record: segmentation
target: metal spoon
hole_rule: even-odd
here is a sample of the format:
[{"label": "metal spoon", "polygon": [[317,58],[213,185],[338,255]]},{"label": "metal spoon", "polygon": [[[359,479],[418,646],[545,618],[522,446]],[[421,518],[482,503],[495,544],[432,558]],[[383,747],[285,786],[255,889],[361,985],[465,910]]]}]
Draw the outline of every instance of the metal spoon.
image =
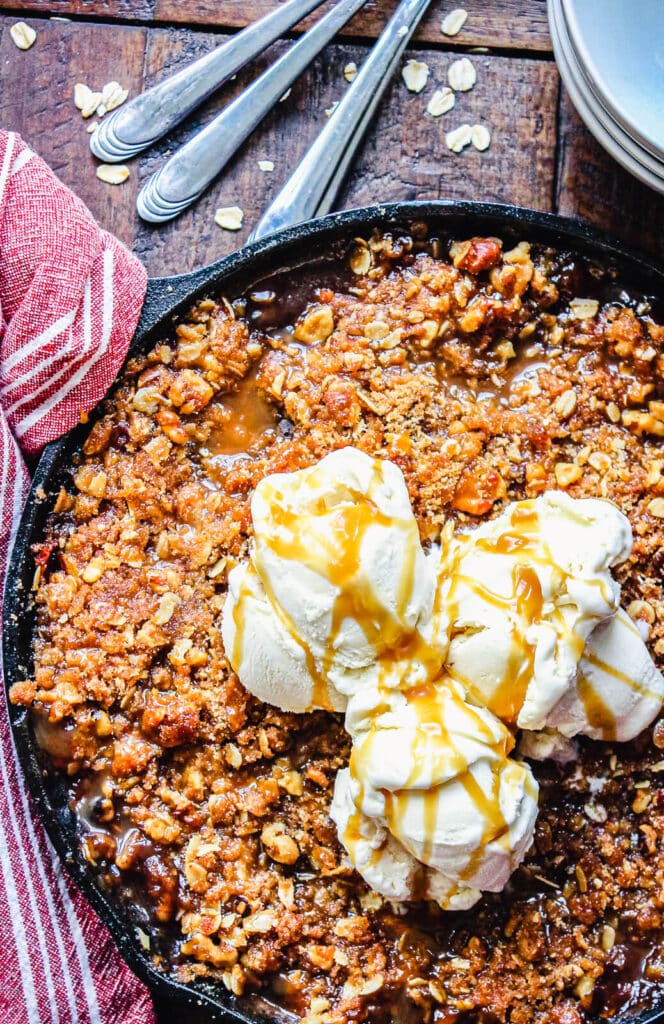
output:
[{"label": "metal spoon", "polygon": [[384,91],[397,67],[408,42],[431,0],[403,0],[399,6],[350,87],[315,141],[252,232],[249,241],[264,237],[278,230],[327,213],[331,210],[340,187]]},{"label": "metal spoon", "polygon": [[189,113],[246,64],[310,12],[321,4],[324,0],[289,0],[243,30],[226,42],[116,110],[101,122],[97,131],[90,139],[90,148],[95,156],[107,162],[116,162],[126,160],[152,144],[178,124]]},{"label": "metal spoon", "polygon": [[162,223],[175,217],[197,199],[251,133],[318,53],[364,4],[367,0],[342,0],[278,60],[205,127],[175,153],[148,181],[137,197],[137,211],[142,218],[153,223]]}]

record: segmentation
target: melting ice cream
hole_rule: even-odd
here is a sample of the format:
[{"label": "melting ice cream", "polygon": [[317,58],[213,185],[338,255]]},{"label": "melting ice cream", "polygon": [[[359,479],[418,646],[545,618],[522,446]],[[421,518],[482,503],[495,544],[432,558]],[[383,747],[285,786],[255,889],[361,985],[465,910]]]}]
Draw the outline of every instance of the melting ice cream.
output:
[{"label": "melting ice cream", "polygon": [[621,740],[635,736],[656,716],[664,696],[664,684],[635,625],[619,607],[620,589],[610,571],[631,552],[630,524],[611,502],[593,499],[575,500],[556,492],[508,506],[501,516],[464,535],[445,529],[440,546],[424,553],[402,473],[394,464],[346,447],[300,472],[269,476],[258,485],[251,502],[255,541],[250,560],[231,571],[222,627],[227,656],[243,684],[260,699],[296,713],[319,707],[344,711],[353,746],[349,768],[338,773],[331,813],[352,863],[374,889],[393,899],[432,898],[450,910],[470,907],[483,891],[500,891],[530,845],[537,812],[537,785],[528,766],[511,757],[516,728],[531,738],[530,752],[548,753],[574,734]]}]

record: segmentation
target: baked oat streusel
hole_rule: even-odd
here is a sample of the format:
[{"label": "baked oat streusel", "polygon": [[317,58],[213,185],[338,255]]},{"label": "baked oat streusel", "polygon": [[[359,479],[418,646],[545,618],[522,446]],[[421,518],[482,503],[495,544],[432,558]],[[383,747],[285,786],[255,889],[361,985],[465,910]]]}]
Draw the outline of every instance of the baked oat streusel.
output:
[{"label": "baked oat streusel", "polygon": [[170,340],[130,364],[89,437],[36,556],[39,615],[34,677],[13,687],[12,700],[31,707],[39,741],[72,780],[72,803],[81,816],[81,847],[105,885],[140,898],[149,909],[157,965],[185,980],[213,976],[237,995],[259,989],[313,1024],[390,1020],[571,1024],[649,1006],[664,989],[664,787],[664,723],[627,746],[585,743],[578,762],[564,768],[535,765],[542,791],[535,846],[506,891],[463,914],[446,914],[434,905],[392,906],[361,883],[342,854],[328,811],[336,771],[347,763],[349,742],[338,715],[286,715],[249,697],[229,668],[219,634],[227,573],[251,541],[249,500],[256,483],[269,473],[299,469],[348,444],[396,463],[403,470],[424,543],[433,541],[450,516],[468,524],[500,511],[505,503],[554,488],[612,499],[628,515],[636,537],[631,559],[620,571],[625,608],[649,627],[649,648],[664,665],[663,535],[664,531],[664,332],[648,303],[621,293],[610,272],[570,256],[522,243],[507,252],[496,238],[477,238],[447,246],[378,234],[368,243],[353,241],[344,260],[264,283],[243,299],[202,300]]}]

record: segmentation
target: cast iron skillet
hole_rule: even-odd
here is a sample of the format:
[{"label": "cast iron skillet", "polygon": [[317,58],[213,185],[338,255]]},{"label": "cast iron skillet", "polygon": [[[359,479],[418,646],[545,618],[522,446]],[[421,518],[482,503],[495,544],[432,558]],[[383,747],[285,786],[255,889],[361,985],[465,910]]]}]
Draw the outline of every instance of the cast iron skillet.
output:
[{"label": "cast iron skillet", "polygon": [[[627,251],[620,243],[577,222],[520,208],[467,202],[408,202],[347,211],[293,227],[251,245],[206,268],[182,276],[150,280],[140,323],[131,347],[131,354],[144,353],[167,334],[192,303],[208,294],[234,294],[275,271],[306,266],[322,256],[336,240],[368,235],[375,225],[407,232],[413,222],[426,222],[431,233],[462,238],[477,235],[498,235],[508,245],[522,239],[547,243],[616,265],[621,280],[638,291],[664,300],[664,271],[646,257]],[[78,848],[75,817],[67,805],[67,791],[62,779],[51,772],[36,743],[27,712],[10,704],[9,712],[18,754],[35,804],[57,853],[112,934],[125,961],[156,995],[184,1008],[205,1007],[226,1024],[293,1021],[293,1016],[254,996],[239,1002],[220,985],[199,982],[186,987],[158,972],[140,942],[135,923],[98,886],[91,868],[83,859]],[[3,628],[4,672],[7,687],[32,674],[32,640],[35,618],[31,587],[35,567],[30,546],[42,539],[45,523],[61,484],[66,481],[73,460],[95,419],[93,414],[88,422],[46,447],[40,460],[12,550],[5,591]],[[653,1024],[664,1019],[664,996],[658,1009],[629,1024]]]}]

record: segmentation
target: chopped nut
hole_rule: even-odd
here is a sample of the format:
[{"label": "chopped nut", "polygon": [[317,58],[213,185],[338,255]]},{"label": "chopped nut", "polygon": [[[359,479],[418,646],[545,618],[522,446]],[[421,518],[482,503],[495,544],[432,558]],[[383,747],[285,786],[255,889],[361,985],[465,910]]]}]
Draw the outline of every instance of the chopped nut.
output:
[{"label": "chopped nut", "polygon": [[595,451],[590,454],[588,458],[588,463],[598,472],[603,474],[607,473],[611,466],[611,458],[604,452]]},{"label": "chopped nut", "polygon": [[421,92],[426,86],[429,74],[429,66],[424,62],[409,58],[406,62],[402,71],[403,80],[408,90],[415,93]]},{"label": "chopped nut", "polygon": [[224,230],[233,231],[239,231],[242,227],[244,215],[244,211],[238,206],[217,208],[215,215],[215,223]]},{"label": "chopped nut", "polygon": [[582,469],[578,465],[560,462],[555,464],[554,470],[558,486],[565,489],[582,477]]},{"label": "chopped nut", "polygon": [[575,873],[579,890],[582,894],[588,891],[588,885],[586,876],[582,868],[578,864],[575,868]]},{"label": "chopped nut", "polygon": [[634,600],[627,606],[627,614],[634,620],[641,620],[646,622],[650,625],[654,624],[656,616],[653,606],[648,602],[644,600]]},{"label": "chopped nut", "polygon": [[651,413],[635,410],[622,410],[621,417],[622,424],[634,432],[640,435],[647,433],[660,437],[664,437],[664,423]]},{"label": "chopped nut", "polygon": [[160,626],[169,622],[176,608],[180,602],[180,598],[175,594],[171,592],[167,592],[162,595],[159,604],[158,609],[152,620],[155,624]]},{"label": "chopped nut", "polygon": [[155,413],[159,407],[160,403],[165,400],[157,388],[152,386],[142,388],[138,388],[132,398],[132,405],[137,411],[149,414]]},{"label": "chopped nut", "polygon": [[360,905],[363,911],[366,912],[377,911],[384,905],[384,899],[380,894],[373,890],[370,890],[360,896]]},{"label": "chopped nut", "polygon": [[119,185],[127,181],[130,175],[130,169],[125,165],[119,165],[101,164],[97,167],[96,174],[97,178],[103,182],[112,185]]},{"label": "chopped nut", "polygon": [[310,960],[313,965],[324,971],[329,971],[332,967],[334,963],[334,947],[330,945],[317,945],[311,944],[308,949],[308,955]]},{"label": "chopped nut", "polygon": [[357,76],[358,72],[357,66],[355,62],[348,62],[344,67],[343,71],[344,77],[349,83],[353,82]]},{"label": "chopped nut", "polygon": [[445,140],[447,146],[453,153],[459,153],[472,142],[472,129],[470,125],[466,124],[462,124],[461,126],[446,133]]},{"label": "chopped nut", "polygon": [[574,389],[568,389],[556,398],[553,407],[557,415],[563,420],[569,418],[575,410],[577,403],[577,397]]},{"label": "chopped nut", "polygon": [[334,329],[334,321],[332,309],[326,305],[315,305],[308,310],[303,318],[295,326],[294,336],[297,340],[309,344],[314,344],[326,340],[332,333]]},{"label": "chopped nut", "polygon": [[608,924],[603,926],[601,936],[601,944],[602,948],[605,952],[609,952],[615,944],[616,936],[616,931],[614,927]]},{"label": "chopped nut", "polygon": [[187,663],[187,655],[193,645],[192,640],[188,638],[180,638],[174,643],[168,656],[169,660],[174,666],[185,666]]},{"label": "chopped nut", "polygon": [[454,107],[455,103],[455,94],[448,86],[440,89],[435,90],[430,99],[426,109],[429,114],[433,117],[439,117],[446,113]]},{"label": "chopped nut", "polygon": [[575,994],[580,998],[588,997],[593,992],[595,985],[595,980],[589,975],[585,974],[581,976],[574,989]]},{"label": "chopped nut", "polygon": [[284,878],[280,877],[278,881],[278,894],[280,902],[287,908],[291,908],[294,904],[295,899],[294,892],[294,881],[290,878]]},{"label": "chopped nut", "polygon": [[384,984],[384,977],[379,974],[365,981],[357,994],[361,996],[366,996],[374,993],[380,990]]},{"label": "chopped nut", "polygon": [[225,745],[224,750],[225,758],[229,765],[235,769],[239,769],[241,767],[243,762],[242,755],[238,747],[234,744],[229,742]]},{"label": "chopped nut", "polygon": [[185,444],[188,440],[188,436],[178,415],[171,409],[166,409],[162,408],[157,413],[155,418],[161,429],[168,439],[175,444]]},{"label": "chopped nut", "polygon": [[576,298],[570,302],[569,306],[570,316],[576,320],[581,320],[591,318],[597,315],[599,307],[598,301],[594,299]]},{"label": "chopped nut", "polygon": [[489,130],[483,125],[477,124],[472,127],[471,141],[475,149],[482,152],[489,148],[491,141],[491,136]]},{"label": "chopped nut", "polygon": [[474,65],[466,56],[453,62],[448,70],[448,81],[450,86],[455,92],[462,91],[464,92],[472,89],[476,83],[476,73]]},{"label": "chopped nut", "polygon": [[300,855],[300,851],[296,841],[286,834],[284,823],[274,822],[264,827],[261,834],[261,841],[271,859],[279,863],[292,865],[297,861]]},{"label": "chopped nut", "polygon": [[277,923],[275,915],[271,910],[262,910],[245,918],[242,922],[242,929],[249,934],[265,934],[275,927]]},{"label": "chopped nut", "polygon": [[643,789],[639,789],[632,803],[632,810],[637,814],[643,813],[647,808],[651,802],[652,797],[650,793]]},{"label": "chopped nut", "polygon": [[270,386],[270,391],[276,398],[280,398],[283,393],[283,388],[286,381],[286,370],[282,369],[277,373]]},{"label": "chopped nut", "polygon": [[651,515],[655,516],[657,518],[664,518],[664,498],[657,497],[653,499],[648,503],[647,508]]},{"label": "chopped nut", "polygon": [[89,562],[82,574],[83,580],[87,583],[92,583],[97,581],[103,575],[105,568],[105,563],[102,557],[94,556]]},{"label": "chopped nut", "polygon": [[24,21],[20,21],[13,24],[10,29],[10,36],[16,47],[22,50],[28,50],[34,43],[37,37],[37,34],[34,28],[28,25]]},{"label": "chopped nut", "polygon": [[453,967],[458,970],[468,970],[471,965],[470,960],[457,956],[452,958],[450,962]]},{"label": "chopped nut", "polygon": [[302,776],[297,770],[291,770],[284,773],[278,780],[278,785],[284,789],[289,795],[298,796],[302,795],[303,789]]},{"label": "chopped nut", "polygon": [[261,171],[265,173],[273,171],[275,166],[273,160],[258,160],[258,166]]},{"label": "chopped nut", "polygon": [[449,12],[444,18],[441,24],[441,33],[449,37],[456,36],[464,26],[468,16],[468,12],[462,8],[458,8]]}]

